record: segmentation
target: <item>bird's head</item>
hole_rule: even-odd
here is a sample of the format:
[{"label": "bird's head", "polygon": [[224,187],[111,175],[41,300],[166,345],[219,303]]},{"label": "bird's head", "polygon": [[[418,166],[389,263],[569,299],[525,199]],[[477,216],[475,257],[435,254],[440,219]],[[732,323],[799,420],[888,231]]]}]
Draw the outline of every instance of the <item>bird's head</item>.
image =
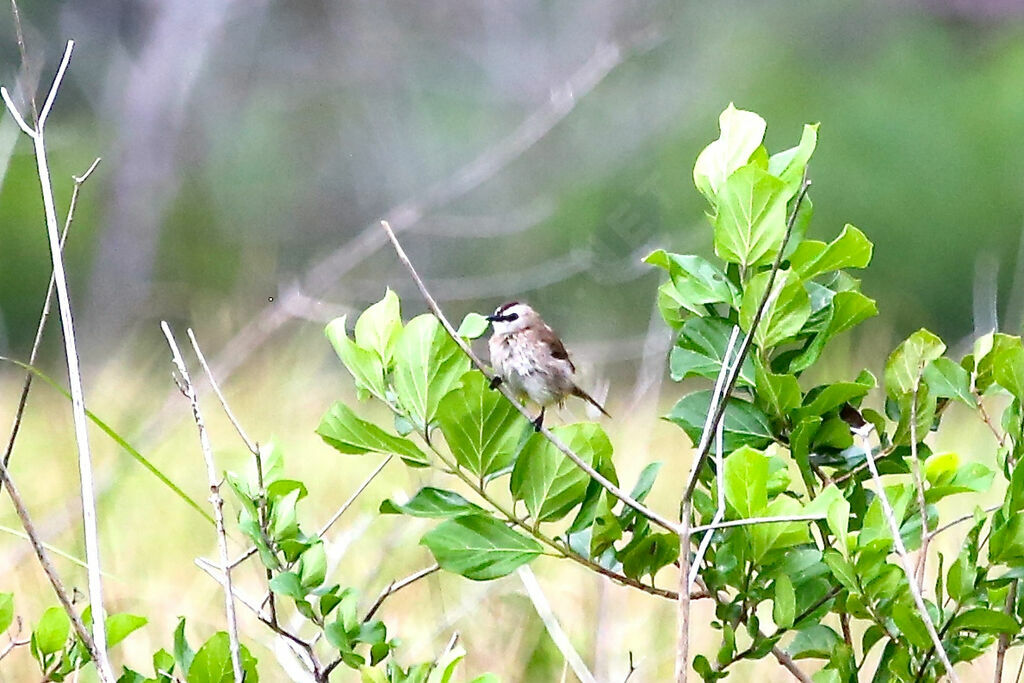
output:
[{"label": "bird's head", "polygon": [[514,333],[533,326],[540,324],[540,317],[530,306],[524,303],[513,301],[499,306],[492,315],[486,317],[491,322],[495,334],[504,335]]}]

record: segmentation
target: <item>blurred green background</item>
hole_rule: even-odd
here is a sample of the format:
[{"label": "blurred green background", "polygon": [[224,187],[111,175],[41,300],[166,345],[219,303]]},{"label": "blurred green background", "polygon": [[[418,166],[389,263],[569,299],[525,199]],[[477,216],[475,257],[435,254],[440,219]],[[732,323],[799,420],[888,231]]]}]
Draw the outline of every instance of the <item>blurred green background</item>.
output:
[{"label": "blurred green background", "polygon": [[[690,173],[699,150],[718,135],[717,116],[730,101],[765,117],[772,152],[797,144],[803,123],[822,122],[811,172],[815,213],[810,235],[829,241],[850,221],[876,242],[874,265],[863,273],[865,293],[878,300],[881,315],[838,343],[820,372],[851,376],[865,364],[877,371],[890,348],[909,331],[927,325],[951,344],[994,326],[1016,334],[1024,320],[1024,0],[927,0],[685,3],[654,0],[381,2],[234,0],[21,0],[29,62],[22,68],[11,12],[0,5],[0,78],[27,112],[27,93],[46,90],[68,37],[77,40],[74,58],[48,125],[47,139],[60,216],[65,213],[73,181],[99,155],[104,161],[85,187],[66,250],[90,406],[198,498],[206,485],[187,409],[173,387],[158,320],[194,327],[241,420],[262,440],[276,434],[310,489],[310,518],[324,519],[375,463],[334,455],[311,433],[325,407],[352,387],[322,335],[323,322],[378,300],[387,285],[402,293],[406,318],[424,308],[374,223],[389,217],[421,272],[452,318],[515,298],[531,301],[563,336],[593,386],[612,378],[611,412],[623,418],[608,424],[626,482],[654,458],[669,461],[652,501],[671,510],[687,443],[677,429],[656,420],[663,371],[667,337],[653,307],[659,275],[640,261],[654,247],[709,255],[712,235]],[[193,556],[213,553],[213,537],[116,447],[96,433],[107,566],[119,607],[147,614],[155,623],[132,657],[168,644],[176,613],[206,614],[205,634],[219,623],[215,586],[191,566]],[[466,627],[473,672],[493,669],[507,680],[557,681],[562,661],[515,585],[479,586],[445,575],[414,596],[423,613],[389,612],[417,656],[428,657],[447,640],[446,623]],[[32,147],[5,115],[0,126],[0,354],[27,358],[50,271]],[[626,651],[661,643],[668,657],[649,653],[633,680],[663,680],[670,668],[672,606],[655,605],[599,580],[580,582],[574,569],[540,563],[537,573],[577,579],[556,605],[595,670],[625,675]],[[79,556],[77,485],[67,405],[43,386],[34,392],[13,469],[54,543]],[[397,468],[368,494],[345,539],[363,539],[359,557],[344,560],[347,576],[371,592],[429,559],[414,545],[425,526],[375,516],[380,498],[426,483]],[[29,619],[52,600],[21,540],[1,536],[0,565],[18,568],[13,586]],[[212,417],[220,466],[242,469],[247,461],[224,422]],[[0,367],[0,425],[13,415],[23,375]],[[970,426],[951,439],[967,457],[991,458],[982,430]],[[64,378],[58,325],[51,320],[41,365]],[[0,499],[0,523],[17,526],[8,504]],[[161,566],[139,569],[139,557],[162,557]],[[83,587],[85,574],[68,564],[61,568]],[[10,681],[30,672],[26,653]]]}]

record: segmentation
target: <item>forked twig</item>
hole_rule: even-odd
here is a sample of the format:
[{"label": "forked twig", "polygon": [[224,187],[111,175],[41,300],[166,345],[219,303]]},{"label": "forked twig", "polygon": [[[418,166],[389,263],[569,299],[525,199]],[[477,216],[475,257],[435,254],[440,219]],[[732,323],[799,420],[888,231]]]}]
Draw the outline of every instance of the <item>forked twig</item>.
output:
[{"label": "forked twig", "polygon": [[93,617],[93,636],[96,646],[96,667],[101,680],[113,682],[115,678],[108,659],[106,649],[105,611],[104,607],[95,494],[83,390],[72,314],[64,265],[52,186],[44,141],[44,127],[70,60],[75,42],[69,40],[60,64],[35,127],[28,126],[15,106],[6,88],[0,86],[0,94],[12,116],[24,133],[32,138],[43,203],[55,285],[60,314],[69,379],[75,435],[78,451],[86,555],[88,563],[89,596]]},{"label": "forked twig", "polygon": [[[678,527],[663,516],[640,503],[597,471],[543,425],[538,431],[560,451],[616,498],[651,521],[674,533],[678,533]],[[458,334],[438,305],[418,274],[387,221],[381,221],[381,226],[392,244],[399,259],[405,267],[416,284],[428,307],[441,323],[448,334],[469,358],[475,367],[490,379],[489,369]],[[523,416],[532,421],[533,417],[529,412],[510,392],[504,384],[499,384],[496,388]]]},{"label": "forked twig", "polygon": [[259,448],[248,436],[241,424],[232,411],[217,382],[196,339],[192,329],[188,327],[187,334],[194,351],[206,376],[219,400],[225,413],[250,452],[259,457]]},{"label": "forked twig", "polygon": [[877,489],[877,494],[892,534],[894,547],[901,561],[917,610],[925,625],[939,659],[943,664],[950,679],[954,683],[960,682],[946,653],[926,606],[916,576],[915,569],[900,535],[899,523],[888,499],[871,451],[869,437],[874,428],[870,422],[863,426],[852,430],[854,435],[858,438],[859,444],[867,459],[867,463]]},{"label": "forked twig", "polygon": [[166,321],[161,321],[161,328],[171,350],[173,362],[181,378],[181,389],[190,404],[199,435],[200,444],[207,470],[210,493],[210,501],[213,507],[221,564],[224,569],[225,605],[232,667],[235,683],[242,683],[243,679],[237,623],[229,564],[228,550],[223,511],[223,499],[220,494],[217,474],[209,439],[199,407],[198,397],[185,364],[170,328]]},{"label": "forked twig", "polygon": [[[8,467],[12,456],[14,445],[18,435],[34,377],[32,371],[27,371],[19,399],[7,445],[2,460],[3,466]],[[85,182],[100,163],[101,159],[97,157],[87,170],[80,176],[72,176],[74,184],[67,215],[60,239],[60,247],[63,252],[69,230],[72,223],[81,186]],[[29,356],[28,365],[33,366],[37,357],[46,323],[49,317],[55,285],[55,277],[52,271],[39,321]],[[0,481],[0,489],[2,489],[2,481]]]}]

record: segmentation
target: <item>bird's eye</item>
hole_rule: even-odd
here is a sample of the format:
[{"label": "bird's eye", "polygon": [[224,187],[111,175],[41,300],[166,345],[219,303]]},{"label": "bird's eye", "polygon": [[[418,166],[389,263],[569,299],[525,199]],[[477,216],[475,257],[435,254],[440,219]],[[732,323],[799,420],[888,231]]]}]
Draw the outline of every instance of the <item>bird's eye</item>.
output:
[{"label": "bird's eye", "polygon": [[514,321],[518,319],[519,318],[519,314],[515,313],[510,313],[512,314],[508,314],[506,318],[508,322]]}]

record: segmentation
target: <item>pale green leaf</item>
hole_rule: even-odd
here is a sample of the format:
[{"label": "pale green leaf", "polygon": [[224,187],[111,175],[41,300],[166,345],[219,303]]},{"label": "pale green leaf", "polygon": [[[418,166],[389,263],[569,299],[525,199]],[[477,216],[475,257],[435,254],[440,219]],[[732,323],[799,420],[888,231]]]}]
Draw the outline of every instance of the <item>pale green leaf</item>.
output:
[{"label": "pale green leaf", "polygon": [[542,552],[541,546],[535,541],[513,530],[493,517],[479,514],[470,514],[447,520],[425,535],[421,541],[431,552],[440,566],[444,569],[473,580],[490,580],[507,575],[520,566],[529,562]]},{"label": "pale green leaf", "polygon": [[[767,446],[773,439],[767,416],[758,408],[752,404],[737,398],[729,398],[723,417],[723,447],[725,451],[732,451],[744,445],[760,448]],[[687,395],[675,404],[672,410],[665,418],[681,427],[694,444],[699,443],[711,402],[711,390],[706,390]]]},{"label": "pale green leaf", "polygon": [[886,391],[891,398],[895,399],[904,394],[911,393],[918,384],[925,367],[944,353],[946,346],[938,337],[927,330],[921,329],[914,333],[894,350],[886,363],[885,376]]},{"label": "pale green leaf", "polygon": [[776,254],[782,243],[786,229],[786,209],[787,199],[784,182],[755,166],[748,165],[734,172],[721,187],[718,193],[718,211],[714,221],[714,239],[715,251],[723,260],[747,267],[769,262]]},{"label": "pale green leaf", "polygon": [[708,145],[699,155],[695,163],[693,175],[696,187],[713,203],[720,187],[733,172],[747,163],[751,156],[761,145],[766,127],[765,120],[755,113],[736,109],[731,102],[728,108],[719,116],[720,137]]},{"label": "pale green leaf", "polygon": [[[773,290],[777,289],[779,293],[775,299],[767,303],[754,335],[754,340],[760,349],[768,349],[795,336],[809,319],[811,314],[811,306],[810,299],[802,281],[792,270],[779,271],[772,286]],[[771,273],[766,271],[751,278],[744,292],[740,308],[740,324],[745,332],[749,332],[762,301]]]},{"label": "pale green leaf", "polygon": [[425,431],[434,419],[441,399],[457,386],[464,373],[469,370],[469,359],[444,329],[433,315],[423,314],[411,320],[400,333],[395,350],[394,386],[400,403],[408,412],[419,431]]},{"label": "pale green leaf", "polygon": [[374,424],[360,419],[347,406],[337,401],[322,418],[316,432],[326,442],[342,453],[353,454],[361,454],[371,452],[386,454],[397,454],[410,464],[422,466],[430,463],[426,455],[410,440],[390,434]]},{"label": "pale green leaf", "polygon": [[362,348],[372,350],[377,353],[382,362],[384,368],[390,367],[395,344],[402,327],[399,298],[389,287],[382,300],[369,307],[360,315],[355,324],[354,335],[356,344]]}]

